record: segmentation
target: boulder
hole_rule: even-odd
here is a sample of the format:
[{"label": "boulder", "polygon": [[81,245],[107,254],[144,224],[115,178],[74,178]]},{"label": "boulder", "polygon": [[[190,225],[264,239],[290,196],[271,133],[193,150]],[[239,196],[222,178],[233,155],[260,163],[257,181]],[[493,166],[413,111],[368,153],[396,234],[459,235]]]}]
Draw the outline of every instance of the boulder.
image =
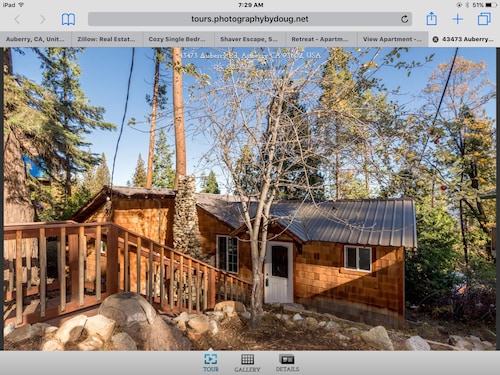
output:
[{"label": "boulder", "polygon": [[325,330],[332,332],[339,332],[341,328],[339,324],[333,321],[328,321],[325,326]]},{"label": "boulder", "polygon": [[113,333],[116,323],[115,321],[105,317],[105,316],[99,314],[92,317],[88,318],[86,323],[85,328],[90,336],[96,336],[100,337],[104,342],[110,339]]},{"label": "boulder", "polygon": [[5,337],[5,339],[13,343],[18,343],[25,340],[30,339],[32,336],[32,329],[30,324],[26,324],[22,326],[9,332]]},{"label": "boulder", "polygon": [[377,349],[388,350],[394,350],[393,344],[389,337],[385,327],[381,326],[378,326],[373,328],[368,331],[362,333],[361,336],[366,343],[373,347]]},{"label": "boulder", "polygon": [[84,315],[78,315],[64,322],[55,333],[55,338],[63,344],[63,345],[69,342],[73,342],[78,340],[81,335],[83,331],[88,318]]},{"label": "boulder", "polygon": [[473,344],[462,337],[457,335],[450,335],[449,339],[449,343],[455,347],[460,350],[472,350],[473,348]]},{"label": "boulder", "polygon": [[124,326],[140,322],[147,322],[151,324],[158,314],[149,302],[139,294],[130,292],[122,292],[109,296],[104,300],[99,308],[99,314],[103,315],[108,318],[116,321],[118,326]]},{"label": "boulder", "polygon": [[116,294],[109,297],[104,300],[99,309],[99,313],[110,319],[115,321],[117,331],[126,333],[135,341],[138,350],[149,350],[153,351],[164,350],[187,350],[191,349],[191,343],[176,326],[167,324],[163,319],[143,297],[135,293],[126,292]]},{"label": "boulder", "polygon": [[122,351],[135,351],[137,350],[137,346],[135,342],[128,334],[124,332],[120,332],[112,337],[110,341],[111,341],[111,346],[110,344],[109,350]]},{"label": "boulder", "polygon": [[187,322],[188,327],[196,332],[201,334],[205,332],[209,329],[209,318],[205,315],[202,315],[194,317]]},{"label": "boulder", "polygon": [[311,317],[306,317],[304,321],[304,325],[307,327],[311,328],[315,328],[318,327],[318,322],[315,318]]},{"label": "boulder", "polygon": [[229,306],[230,307],[237,313],[241,313],[246,311],[246,308],[244,304],[240,302],[236,301],[224,301],[217,303],[214,308],[214,311],[224,311],[224,308]]},{"label": "boulder", "polygon": [[405,345],[408,350],[417,351],[427,351],[431,350],[430,345],[424,339],[419,336],[412,336],[406,340]]}]

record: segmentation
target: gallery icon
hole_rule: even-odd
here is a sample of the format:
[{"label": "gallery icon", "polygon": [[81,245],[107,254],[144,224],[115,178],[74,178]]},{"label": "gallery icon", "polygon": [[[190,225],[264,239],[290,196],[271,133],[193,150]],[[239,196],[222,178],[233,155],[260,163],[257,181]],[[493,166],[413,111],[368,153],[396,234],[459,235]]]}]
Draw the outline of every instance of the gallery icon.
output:
[{"label": "gallery icon", "polygon": [[218,361],[217,354],[211,353],[208,353],[204,354],[204,364],[207,365],[216,365]]},{"label": "gallery icon", "polygon": [[252,354],[242,354],[241,357],[241,365],[254,365],[254,355]]}]

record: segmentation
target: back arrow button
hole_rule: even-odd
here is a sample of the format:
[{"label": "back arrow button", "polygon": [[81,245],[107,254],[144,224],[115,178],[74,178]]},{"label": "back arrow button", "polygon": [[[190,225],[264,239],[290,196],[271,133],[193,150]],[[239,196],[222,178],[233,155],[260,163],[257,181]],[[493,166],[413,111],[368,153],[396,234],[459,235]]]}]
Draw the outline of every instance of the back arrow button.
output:
[{"label": "back arrow button", "polygon": [[16,23],[18,23],[19,25],[20,21],[19,23],[18,19],[20,16],[21,15],[17,15],[14,19]]}]

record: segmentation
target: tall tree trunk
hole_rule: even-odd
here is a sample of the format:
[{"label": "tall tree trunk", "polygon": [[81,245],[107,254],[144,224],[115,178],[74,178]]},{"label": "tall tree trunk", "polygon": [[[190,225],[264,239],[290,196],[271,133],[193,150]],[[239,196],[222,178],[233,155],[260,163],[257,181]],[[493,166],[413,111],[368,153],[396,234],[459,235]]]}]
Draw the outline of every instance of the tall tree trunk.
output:
[{"label": "tall tree trunk", "polygon": [[174,189],[178,189],[179,180],[179,176],[183,176],[186,175],[186,153],[185,136],[183,99],[182,80],[182,66],[181,47],[173,47],[172,50],[173,74],[173,95],[174,117],[174,121],[176,153],[176,172],[174,185]]},{"label": "tall tree trunk", "polygon": [[157,49],[155,49],[155,68],[154,81],[152,101],[152,107],[150,131],[150,135],[149,148],[147,169],[146,188],[152,188],[153,168],[154,149],[155,143],[156,126],[157,114],[157,109],[159,90],[159,83],[160,61],[160,51]]},{"label": "tall tree trunk", "polygon": [[468,244],[466,236],[466,226],[463,209],[463,199],[460,199],[459,206],[460,225],[461,229],[462,241],[464,256],[465,265],[468,270],[469,265]]},{"label": "tall tree trunk", "polygon": [[[10,129],[7,124],[9,114],[7,111],[4,115],[4,132],[3,136],[4,142],[3,156],[4,166],[4,197],[4,224],[31,222],[35,221],[35,213],[34,208],[31,202],[30,192],[27,181],[27,177],[24,162],[22,156],[21,144],[15,129]],[[3,54],[3,59],[0,58],[0,63],[7,66],[7,74],[12,74],[12,58],[10,49],[5,49]],[[4,73],[2,72],[2,78]]]},{"label": "tall tree trunk", "polygon": [[[3,131],[3,162],[4,170],[3,193],[3,223],[6,224],[34,222],[36,217],[34,208],[31,201],[30,190],[27,181],[27,175],[24,162],[22,156],[22,148],[15,128],[9,128],[8,123],[9,113],[6,111],[3,115],[4,124]],[[26,283],[30,285],[35,284],[39,281],[38,276],[38,242],[35,238],[31,240],[23,241],[22,255],[26,264],[27,255],[31,253],[31,271],[28,273],[28,267],[24,263],[22,275],[17,275]],[[7,66],[7,74],[12,74],[12,62],[10,49],[6,49],[5,54],[0,49],[0,64],[3,70],[4,64]],[[0,87],[3,87],[3,80],[4,72],[2,69],[2,78]],[[5,257],[8,253],[4,253],[4,263]]]}]

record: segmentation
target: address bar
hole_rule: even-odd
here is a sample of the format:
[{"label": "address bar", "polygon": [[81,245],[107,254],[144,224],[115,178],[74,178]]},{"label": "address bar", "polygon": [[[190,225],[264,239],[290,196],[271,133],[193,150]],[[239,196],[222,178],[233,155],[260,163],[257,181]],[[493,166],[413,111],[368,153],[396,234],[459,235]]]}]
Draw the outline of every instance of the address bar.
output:
[{"label": "address bar", "polygon": [[342,27],[357,26],[399,26],[412,26],[412,12],[406,12],[306,12],[302,13],[292,12],[223,12],[219,13],[213,12],[194,13],[190,12],[88,12],[88,26],[128,26],[136,27],[161,26],[168,27],[175,26],[266,26],[338,26]]}]

